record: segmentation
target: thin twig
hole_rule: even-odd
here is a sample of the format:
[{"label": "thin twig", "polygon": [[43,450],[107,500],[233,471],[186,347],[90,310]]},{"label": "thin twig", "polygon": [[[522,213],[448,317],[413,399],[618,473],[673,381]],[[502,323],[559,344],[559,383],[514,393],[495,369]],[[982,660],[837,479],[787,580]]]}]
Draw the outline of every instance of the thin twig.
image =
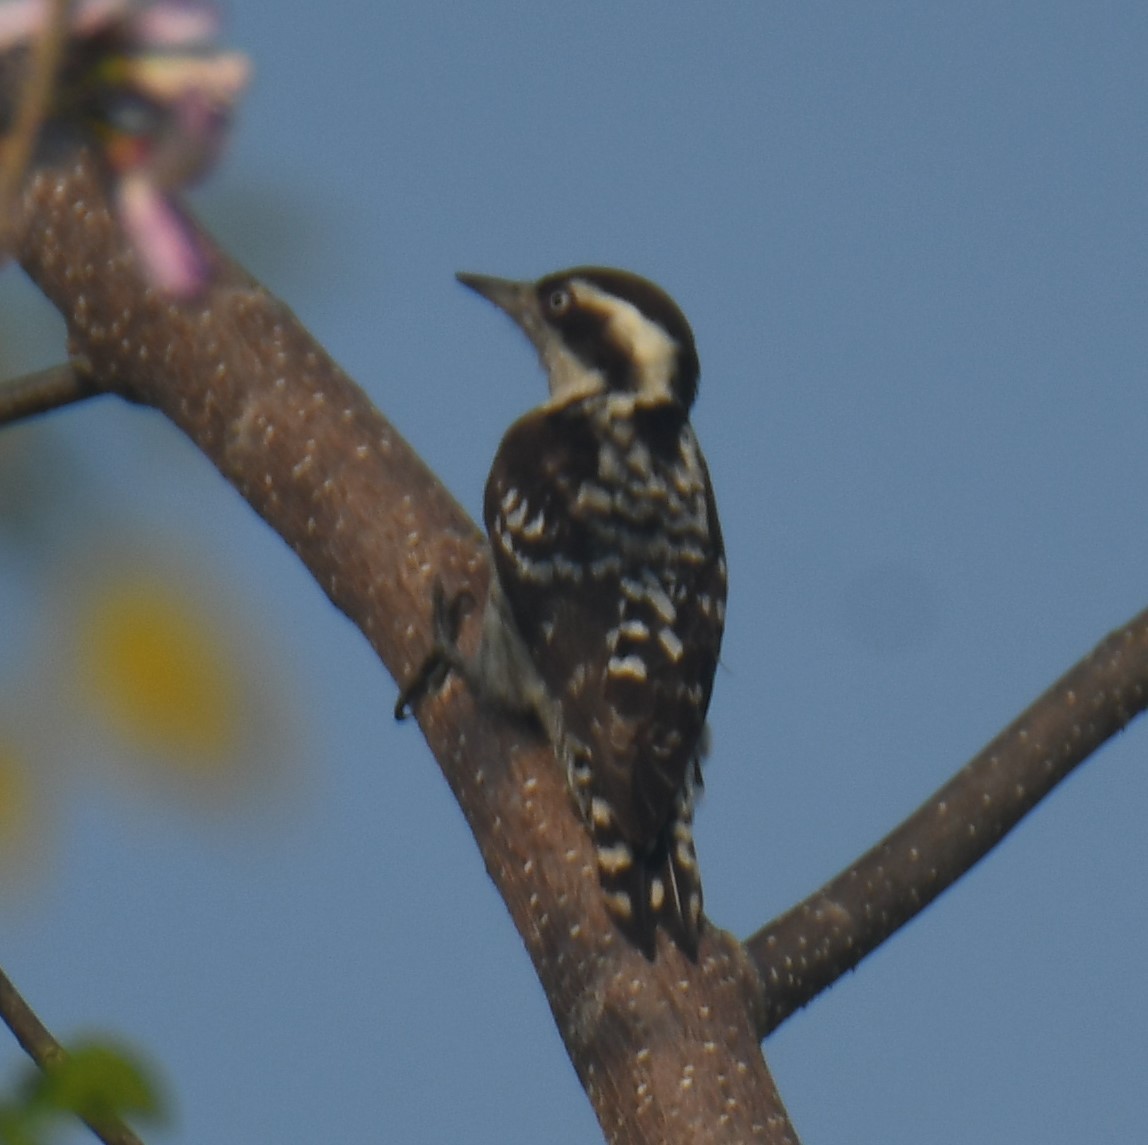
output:
[{"label": "thin twig", "polygon": [[0,1016],[16,1038],[21,1047],[36,1064],[43,1069],[49,1068],[64,1057],[65,1051],[41,1022],[24,1000],[4,973],[0,969]]},{"label": "thin twig", "polygon": [[30,66],[30,72],[12,129],[0,153],[0,262],[8,254],[10,245],[15,200],[49,110],[67,39],[71,0],[47,0],[48,16],[42,35],[38,39]]},{"label": "thin twig", "polygon": [[1081,763],[1148,706],[1148,610],[1105,639],[902,824],[850,868],[750,938],[745,944],[765,983],[765,1034],[775,1030],[785,1019],[850,970],[983,858],[1025,815]]},{"label": "thin twig", "polygon": [[[11,1031],[20,1045],[37,1066],[46,1071],[58,1064],[67,1056],[67,1052],[38,1018],[5,974],[0,969],[0,1017]],[[83,1118],[84,1122],[98,1139],[108,1145],[143,1145],[139,1137],[116,1116],[106,1116],[98,1120]]]},{"label": "thin twig", "polygon": [[105,392],[93,382],[87,370],[86,360],[78,358],[65,363],[0,383],[0,426],[29,418],[78,402]]}]

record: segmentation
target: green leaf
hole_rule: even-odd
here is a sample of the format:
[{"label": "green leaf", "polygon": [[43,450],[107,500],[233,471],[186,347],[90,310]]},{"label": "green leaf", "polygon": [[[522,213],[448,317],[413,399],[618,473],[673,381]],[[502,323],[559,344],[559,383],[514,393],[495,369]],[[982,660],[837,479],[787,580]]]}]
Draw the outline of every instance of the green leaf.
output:
[{"label": "green leaf", "polygon": [[97,1120],[113,1115],[121,1117],[141,1116],[154,1121],[162,1119],[164,1111],[157,1087],[141,1062],[127,1051],[107,1043],[94,1042],[79,1045],[42,1075],[35,1089],[35,1100],[41,1107],[75,1114],[88,1119]]},{"label": "green leaf", "polygon": [[36,1107],[25,1097],[10,1103],[0,1104],[0,1145],[44,1145],[44,1139],[41,1132],[44,1119],[43,1111]]}]

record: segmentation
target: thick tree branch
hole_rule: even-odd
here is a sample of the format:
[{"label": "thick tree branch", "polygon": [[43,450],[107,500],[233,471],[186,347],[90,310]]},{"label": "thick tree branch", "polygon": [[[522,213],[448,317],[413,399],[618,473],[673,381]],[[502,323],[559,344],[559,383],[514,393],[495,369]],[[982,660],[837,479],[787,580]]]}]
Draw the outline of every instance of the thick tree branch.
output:
[{"label": "thick tree branch", "polygon": [[890,835],[827,885],[754,935],[746,944],[766,984],[766,1030],[770,1031],[863,959],[984,857],[1031,809],[1098,748],[1148,706],[1148,615],[1146,611],[1112,634],[1062,678]]},{"label": "thick tree branch", "polygon": [[[46,1071],[63,1061],[67,1052],[43,1024],[4,973],[0,970],[0,1018],[9,1028],[22,1048],[37,1066]],[[118,1118],[106,1117],[99,1120],[84,1120],[98,1139],[109,1145],[143,1145],[136,1134]]]},{"label": "thick tree branch", "polygon": [[[23,196],[24,222],[15,248],[26,271],[67,319],[72,353],[88,359],[94,379],[127,397],[156,407],[184,431],[299,555],[336,606],[361,629],[397,680],[406,680],[428,650],[432,582],[439,576],[449,593],[464,585],[481,600],[488,575],[483,542],[475,527],[403,440],[279,302],[203,238],[215,268],[208,294],[193,303],[171,301],[148,286],[108,207],[108,188],[92,155],[78,151],[64,163],[36,171]],[[464,688],[454,683],[418,707],[421,726],[475,834],[485,860],[535,963],[563,1038],[609,1140],[618,1142],[795,1141],[760,1050],[760,981],[740,944],[711,925],[695,966],[664,940],[652,965],[618,936],[602,907],[591,848],[551,752],[518,727],[477,709]],[[464,647],[475,635],[473,622],[463,634]]]}]

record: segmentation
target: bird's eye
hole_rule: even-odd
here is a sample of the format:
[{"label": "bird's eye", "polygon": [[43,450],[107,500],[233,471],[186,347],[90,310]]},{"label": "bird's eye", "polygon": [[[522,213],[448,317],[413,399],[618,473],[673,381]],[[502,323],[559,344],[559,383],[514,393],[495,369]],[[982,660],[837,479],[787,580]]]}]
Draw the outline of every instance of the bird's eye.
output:
[{"label": "bird's eye", "polygon": [[548,296],[546,304],[551,315],[560,316],[568,310],[572,300],[570,292],[564,288],[560,287],[552,290]]}]

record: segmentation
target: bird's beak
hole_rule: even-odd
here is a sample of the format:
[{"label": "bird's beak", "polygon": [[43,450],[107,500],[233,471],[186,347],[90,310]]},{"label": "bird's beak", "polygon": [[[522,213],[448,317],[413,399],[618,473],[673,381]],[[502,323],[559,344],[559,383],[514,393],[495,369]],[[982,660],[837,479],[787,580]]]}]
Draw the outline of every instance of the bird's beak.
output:
[{"label": "bird's beak", "polygon": [[456,277],[460,283],[479,294],[511,317],[540,351],[546,334],[533,282],[507,279],[490,276],[459,272]]}]

